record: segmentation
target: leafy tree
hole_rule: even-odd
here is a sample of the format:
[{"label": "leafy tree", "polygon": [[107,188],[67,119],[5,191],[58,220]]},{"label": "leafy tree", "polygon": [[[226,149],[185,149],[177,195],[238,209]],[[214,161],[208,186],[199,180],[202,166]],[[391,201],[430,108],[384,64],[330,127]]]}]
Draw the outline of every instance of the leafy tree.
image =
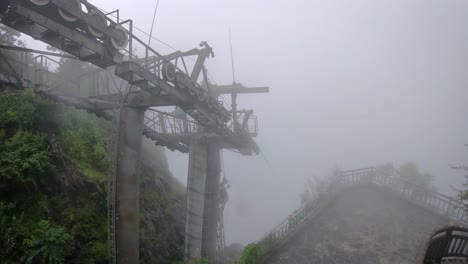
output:
[{"label": "leafy tree", "polygon": [[85,112],[59,106],[56,112],[53,123],[58,129],[59,135],[63,143],[66,154],[77,163],[80,169],[84,174],[101,182],[105,181],[107,177],[108,163],[108,158],[106,146],[109,135],[110,127],[110,123],[106,121]]},{"label": "leafy tree", "polygon": [[[35,135],[30,132],[20,131],[11,138],[3,143],[3,147],[0,151],[0,186],[6,188],[7,186],[14,187],[14,186],[29,189],[36,189],[40,184],[44,184],[52,171],[52,163],[49,152],[43,137]],[[0,197],[4,195],[3,191]],[[11,191],[16,192],[16,190]]]},{"label": "leafy tree", "polygon": [[0,25],[0,43],[3,45],[10,45],[25,46],[25,43],[17,39],[19,38],[21,34],[17,31],[9,27],[2,25]]},{"label": "leafy tree", "polygon": [[52,79],[50,85],[52,88],[57,89],[66,94],[74,96],[86,96],[86,91],[81,91],[80,88],[82,86],[86,87],[87,79],[79,77],[92,69],[89,65],[78,60],[70,59],[65,59],[60,59],[60,64],[55,71],[54,77],[58,77],[59,78]]},{"label": "leafy tree", "polygon": [[376,174],[379,176],[390,177],[394,176],[395,169],[392,163],[386,163],[375,167]]},{"label": "leafy tree", "polygon": [[422,190],[428,190],[432,189],[432,182],[434,177],[431,174],[427,173],[421,173],[415,163],[408,162],[400,166],[399,170],[400,174],[400,177],[406,181],[412,186],[415,188]]},{"label": "leafy tree", "polygon": [[244,248],[240,243],[234,243],[230,245],[226,247],[225,246],[224,254],[226,261],[227,264],[234,264],[238,262],[242,254],[242,252]]},{"label": "leafy tree", "polygon": [[4,129],[7,136],[10,136],[18,130],[32,130],[40,118],[39,109],[43,104],[43,100],[36,96],[31,89],[28,89],[19,93],[11,94],[5,94],[0,97],[0,128]]},{"label": "leafy tree", "polygon": [[316,176],[308,179],[304,185],[304,190],[302,194],[300,194],[301,206],[319,195],[324,193],[328,191],[328,188],[332,182],[336,180],[337,177],[341,174],[341,170],[339,166],[334,166],[330,173],[328,177],[324,178],[320,178]]},{"label": "leafy tree", "polygon": [[[465,182],[462,186],[461,188],[457,188],[453,187],[452,188],[457,194],[457,198],[465,207],[465,209],[468,209],[468,166],[464,165],[455,165],[451,164],[450,167],[455,170],[462,172],[464,174]],[[465,147],[468,147],[468,144],[465,144]]]},{"label": "leafy tree", "polygon": [[63,227],[51,224],[49,221],[43,220],[38,223],[37,228],[32,233],[29,238],[24,240],[23,243],[25,247],[25,255],[21,260],[29,264],[41,263],[60,264],[65,263],[65,259],[71,250],[73,237],[68,234]]}]

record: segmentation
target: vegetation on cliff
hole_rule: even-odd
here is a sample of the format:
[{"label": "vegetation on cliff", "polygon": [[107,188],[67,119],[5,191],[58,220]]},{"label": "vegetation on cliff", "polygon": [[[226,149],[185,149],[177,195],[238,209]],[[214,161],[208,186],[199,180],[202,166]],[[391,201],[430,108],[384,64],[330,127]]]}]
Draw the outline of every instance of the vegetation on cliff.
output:
[{"label": "vegetation on cliff", "polygon": [[66,186],[65,180],[72,175],[65,175],[60,166],[73,166],[73,164],[62,164],[51,142],[53,134],[47,132],[51,117],[44,112],[49,105],[29,91],[18,93],[0,95],[0,232],[5,235],[0,237],[1,248],[0,255],[0,263],[65,263],[104,263],[106,259],[106,243],[105,196],[97,184],[95,189],[72,190],[73,186]]},{"label": "vegetation on cliff", "polygon": [[[109,164],[107,154],[111,123],[86,112],[61,105],[39,97],[30,89],[22,91],[0,94],[0,234],[0,263],[107,263],[107,176]],[[185,195],[183,186],[172,177],[162,148],[156,147],[149,141],[144,141],[141,164],[141,230],[141,263],[174,263],[183,259],[183,207]],[[0,43],[5,44],[25,44],[17,42],[17,32],[0,27]],[[73,78],[69,70],[59,67],[55,71]],[[65,92],[71,89],[67,82],[55,87]]]}]

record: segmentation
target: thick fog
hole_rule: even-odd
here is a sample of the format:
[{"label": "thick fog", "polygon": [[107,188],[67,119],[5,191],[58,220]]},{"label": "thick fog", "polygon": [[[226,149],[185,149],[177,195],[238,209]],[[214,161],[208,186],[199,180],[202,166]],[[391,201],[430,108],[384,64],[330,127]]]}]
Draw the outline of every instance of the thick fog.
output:
[{"label": "thick fog", "polygon": [[[422,171],[432,173],[440,191],[450,192],[449,184],[461,186],[464,181],[462,174],[449,168],[448,163],[467,164],[468,150],[463,144],[468,142],[468,100],[468,0],[322,0],[294,1],[200,0],[196,1],[160,0],[153,35],[179,50],[187,50],[197,47],[199,42],[206,41],[213,47],[216,57],[207,61],[208,70],[218,84],[231,84],[232,80],[228,30],[231,28],[236,80],[247,86],[270,86],[271,94],[239,95],[239,108],[253,108],[259,119],[259,134],[257,141],[265,156],[246,157],[227,151],[223,152],[225,173],[231,185],[229,190],[230,198],[225,214],[226,243],[239,242],[244,244],[254,241],[277,224],[299,205],[299,195],[307,178],[327,175],[333,166],[350,169],[392,162],[397,166],[408,161],[416,162]],[[120,9],[122,17],[133,19],[137,27],[149,32],[156,0],[117,1],[109,0],[90,1],[106,10]],[[167,151],[171,169],[180,182],[186,183],[188,156]],[[174,51],[153,39],[153,46],[163,54]]]}]

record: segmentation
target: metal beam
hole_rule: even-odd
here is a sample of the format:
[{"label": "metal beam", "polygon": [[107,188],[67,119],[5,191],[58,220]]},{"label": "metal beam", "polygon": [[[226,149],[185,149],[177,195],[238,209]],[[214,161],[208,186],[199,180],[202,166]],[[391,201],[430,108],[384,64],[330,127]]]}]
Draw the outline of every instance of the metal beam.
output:
[{"label": "metal beam", "polygon": [[[22,79],[10,63],[10,62],[6,56],[0,51],[0,80],[1,86],[15,87],[16,89],[20,89],[24,88],[23,80]],[[10,89],[5,89],[8,90]]]},{"label": "metal beam", "polygon": [[[116,75],[132,83],[137,78],[141,78],[148,81],[155,86],[152,88],[148,88],[136,83],[136,85],[152,94],[157,96],[161,94],[162,91],[177,98],[181,103],[180,107],[202,125],[218,133],[230,133],[227,129],[225,124],[222,120],[218,120],[220,115],[224,115],[223,111],[228,112],[224,108],[220,109],[214,108],[210,109],[204,104],[194,102],[192,97],[188,93],[170,85],[151,72],[143,70],[141,65],[134,62],[125,62],[116,67]],[[196,111],[196,115],[194,111]]]},{"label": "metal beam", "polygon": [[211,85],[214,94],[219,94],[217,95],[226,94],[230,94],[235,93],[239,94],[252,93],[269,93],[269,87],[246,87],[241,84],[235,83],[236,84],[228,85]]},{"label": "metal beam", "polygon": [[[69,96],[57,91],[51,90],[46,86],[36,85],[35,92],[40,95],[48,98],[60,103],[62,103],[68,106],[72,106],[78,109],[82,109],[111,121],[113,114],[110,109],[116,108],[117,104],[94,99],[88,99],[79,97]],[[156,142],[155,144],[158,145],[164,146],[172,150],[177,150],[183,153],[189,153],[189,145],[192,140],[192,138],[181,137],[177,135],[171,135],[169,134],[165,135],[157,132],[148,126],[144,126],[142,132],[144,136]],[[131,101],[125,106],[132,106],[136,104]],[[132,98],[137,98],[137,96],[132,96]]]},{"label": "metal beam", "polygon": [[62,54],[51,52],[37,50],[25,48],[21,47],[4,45],[0,45],[0,49],[11,50],[23,52],[27,52],[32,53],[58,57],[70,59],[78,59],[77,57],[64,54]]},{"label": "metal beam", "polygon": [[[134,92],[139,95],[139,99],[137,103],[131,106],[140,107],[152,107],[171,106],[179,104],[180,102],[176,97],[167,94],[158,96],[150,94],[145,91],[142,90]],[[109,102],[118,103],[122,100],[122,97],[126,95],[122,93],[115,93],[111,94],[108,94],[89,97],[92,99],[96,99]]]},{"label": "metal beam", "polygon": [[203,67],[205,60],[211,55],[209,54],[213,55],[213,53],[212,48],[205,42],[203,42],[199,45],[203,46],[201,45],[205,46],[205,48],[200,50],[195,64],[192,70],[192,72],[190,76],[193,81],[197,82],[199,76]]},{"label": "metal beam", "polygon": [[[69,53],[77,57],[81,57],[95,53],[101,56],[99,61],[93,63],[103,68],[113,65],[121,63],[123,56],[118,53],[112,54],[108,48],[102,43],[84,33],[72,28],[67,27],[41,14],[18,4],[15,0],[12,4],[9,12],[7,18],[2,20],[4,24],[51,45]],[[70,41],[81,45],[71,45]],[[20,21],[22,17],[26,21]]]}]

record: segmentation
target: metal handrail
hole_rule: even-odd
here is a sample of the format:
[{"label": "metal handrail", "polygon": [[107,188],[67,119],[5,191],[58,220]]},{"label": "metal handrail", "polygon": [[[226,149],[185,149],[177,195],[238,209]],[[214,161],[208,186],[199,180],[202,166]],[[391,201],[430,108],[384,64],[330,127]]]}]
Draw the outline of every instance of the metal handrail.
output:
[{"label": "metal handrail", "polygon": [[443,263],[448,262],[455,262],[468,261],[468,230],[467,228],[450,225],[435,231],[431,234],[421,250],[414,263],[417,264]]},{"label": "metal handrail", "polygon": [[323,205],[333,200],[343,189],[366,184],[370,184],[377,185],[397,193],[402,197],[411,202],[424,207],[436,213],[444,216],[463,224],[468,224],[468,215],[463,205],[447,195],[441,194],[432,190],[423,189],[414,185],[400,177],[399,171],[395,170],[391,173],[378,173],[375,167],[371,167],[353,170],[343,171],[334,176],[328,185],[327,191],[315,196],[295,211],[278,225],[255,243],[263,247],[264,244],[273,245],[269,250],[270,251],[284,239],[288,237],[301,227],[304,223],[319,212]]}]

